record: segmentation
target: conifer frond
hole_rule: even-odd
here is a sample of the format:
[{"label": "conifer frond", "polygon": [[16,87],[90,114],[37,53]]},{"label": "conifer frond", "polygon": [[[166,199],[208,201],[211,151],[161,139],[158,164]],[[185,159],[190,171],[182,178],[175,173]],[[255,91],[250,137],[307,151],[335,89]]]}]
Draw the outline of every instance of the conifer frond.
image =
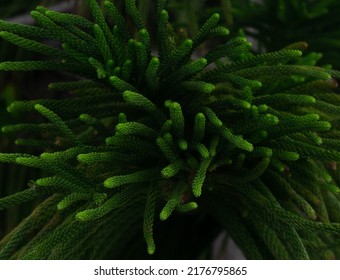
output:
[{"label": "conifer frond", "polygon": [[63,57],[67,54],[64,53],[60,50],[56,48],[51,47],[36,41],[27,39],[16,35],[16,34],[11,33],[9,32],[4,31],[0,32],[0,37],[1,37],[9,42],[32,51],[34,51],[42,54],[45,55],[53,57]]},{"label": "conifer frond", "polygon": [[[0,36],[9,42],[44,55],[44,60],[0,62],[0,71],[63,71],[75,74],[74,81],[59,81],[48,85],[51,90],[70,92],[75,96],[68,98],[16,101],[7,108],[10,113],[20,114],[30,112],[43,116],[46,123],[32,122],[3,126],[2,132],[20,134],[16,144],[40,147],[33,155],[21,153],[0,153],[0,161],[40,169],[48,173],[35,180],[31,188],[0,198],[0,209],[34,199],[42,194],[50,197],[0,243],[0,258],[62,258],[62,253],[69,258],[106,258],[124,256],[137,256],[125,249],[130,242],[139,242],[142,230],[148,253],[161,258],[163,246],[156,246],[156,234],[170,234],[169,226],[179,226],[180,221],[200,223],[202,219],[215,219],[217,228],[227,230],[248,258],[305,259],[322,256],[315,251],[315,247],[327,246],[338,238],[340,233],[339,202],[339,178],[337,164],[340,160],[339,117],[340,100],[335,92],[338,72],[315,66],[315,56],[302,58],[301,43],[278,51],[256,55],[251,53],[250,44],[245,37],[239,36],[229,39],[227,29],[218,25],[219,15],[214,13],[192,38],[176,33],[171,26],[165,0],[158,0],[156,4],[156,39],[138,11],[135,0],[125,0],[127,20],[113,1],[104,1],[102,7],[96,0],[87,0],[94,22],[77,15],[58,13],[39,6],[32,14],[39,27],[32,27],[0,21]],[[204,42],[216,35],[216,47],[200,56],[199,47],[210,46]],[[59,47],[52,47],[41,39],[57,40]],[[339,251],[332,249],[326,254],[339,256]]]},{"label": "conifer frond", "polygon": [[144,238],[147,244],[147,248],[148,252],[150,255],[154,254],[155,250],[155,244],[153,236],[153,226],[154,222],[155,212],[156,203],[158,198],[158,194],[157,185],[151,183],[149,189],[146,200],[145,212],[144,213],[143,228]]},{"label": "conifer frond", "polygon": [[170,197],[166,204],[163,208],[160,214],[160,219],[163,220],[164,220],[168,219],[171,214],[175,209],[178,205],[180,205],[181,200],[181,196],[185,189],[186,185],[184,182],[178,182],[175,186],[170,195]]}]

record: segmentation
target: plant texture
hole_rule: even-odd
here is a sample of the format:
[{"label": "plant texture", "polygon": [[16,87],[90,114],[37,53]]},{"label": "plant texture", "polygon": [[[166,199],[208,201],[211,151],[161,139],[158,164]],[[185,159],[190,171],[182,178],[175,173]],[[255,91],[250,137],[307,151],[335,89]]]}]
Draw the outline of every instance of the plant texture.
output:
[{"label": "plant texture", "polygon": [[[214,13],[191,39],[175,32],[170,26],[164,0],[157,1],[157,38],[151,38],[134,0],[125,0],[125,8],[133,29],[111,1],[105,1],[100,5],[94,0],[87,0],[94,21],[75,15],[53,12],[39,6],[32,13],[38,27],[0,22],[0,36],[12,43],[47,56],[43,61],[0,62],[1,71],[64,71],[74,74],[74,80],[49,84],[51,90],[70,93],[69,98],[16,101],[7,108],[10,113],[25,113],[37,121],[6,126],[1,129],[6,133],[21,133],[15,144],[37,147],[34,153],[0,153],[0,161],[45,170],[46,176],[29,182],[29,188],[0,199],[0,209],[41,197],[42,201],[31,214],[0,242],[0,258],[37,259],[61,259],[146,258],[145,251],[157,258],[200,257],[218,231],[225,229],[249,259],[285,259],[336,258],[340,256],[338,237],[340,233],[339,172],[336,164],[340,159],[339,123],[340,98],[335,92],[338,72],[301,63],[301,43],[275,52],[256,55],[251,54],[249,42],[242,36],[229,38],[227,29],[218,25],[219,15]],[[221,42],[198,58],[195,50],[212,37],[219,37]],[[45,43],[44,39],[60,43],[57,47]]]},{"label": "plant texture", "polygon": [[32,9],[37,5],[42,2],[49,2],[47,1],[40,1],[36,0],[32,1],[15,1],[15,0],[10,2],[3,0],[1,0],[0,3],[1,10],[0,14],[0,18],[8,18],[14,16]]},{"label": "plant texture", "polygon": [[[273,51],[288,45],[293,42],[302,41],[307,42],[309,46],[309,51],[316,52],[323,55],[320,61],[323,64],[331,64],[338,70],[340,66],[339,62],[339,38],[340,34],[338,30],[340,5],[339,1],[333,0],[320,1],[310,0],[265,0],[261,1],[247,0],[221,0],[219,1],[206,1],[204,4],[205,8],[201,9],[201,13],[203,18],[207,16],[202,13],[202,11],[208,11],[207,15],[219,11],[223,17],[225,25],[233,32],[237,32],[240,28],[244,29],[247,35],[254,38],[259,44],[257,52]],[[193,16],[187,27],[192,28],[197,22],[200,17],[196,18],[195,24]],[[187,1],[191,3],[187,5],[190,14],[190,4],[197,8],[197,1]]]}]

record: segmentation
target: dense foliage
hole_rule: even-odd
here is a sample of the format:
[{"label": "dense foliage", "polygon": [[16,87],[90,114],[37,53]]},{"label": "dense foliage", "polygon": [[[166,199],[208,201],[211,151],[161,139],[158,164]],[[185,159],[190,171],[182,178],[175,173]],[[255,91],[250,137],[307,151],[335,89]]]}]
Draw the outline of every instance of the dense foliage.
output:
[{"label": "dense foliage", "polygon": [[[339,72],[315,66],[317,58],[301,56],[306,44],[300,43],[272,52],[257,54],[251,53],[251,45],[243,35],[228,37],[228,29],[218,25],[220,14],[213,14],[190,40],[184,32],[177,33],[170,25],[165,0],[157,0],[156,38],[151,38],[134,0],[125,0],[125,8],[129,18],[123,17],[112,1],[105,0],[100,6],[95,0],[87,0],[92,13],[92,20],[76,15],[55,12],[39,6],[31,14],[39,26],[28,26],[0,21],[0,37],[12,43],[45,56],[40,61],[0,62],[0,71],[64,71],[71,74],[73,81],[51,83],[48,89],[69,95],[64,98],[15,101],[8,108],[9,113],[28,115],[33,121],[4,126],[1,131],[20,135],[15,144],[36,147],[32,153],[1,153],[0,160],[45,171],[44,177],[30,181],[27,188],[0,199],[0,210],[41,197],[42,201],[33,212],[0,242],[0,259],[68,259],[147,258],[146,250],[154,258],[208,258],[207,250],[217,233],[225,229],[249,259],[310,259],[339,258],[338,240],[340,232],[339,173],[336,163],[340,160],[339,121],[340,99],[336,91]],[[209,48],[204,47],[209,39]]]}]

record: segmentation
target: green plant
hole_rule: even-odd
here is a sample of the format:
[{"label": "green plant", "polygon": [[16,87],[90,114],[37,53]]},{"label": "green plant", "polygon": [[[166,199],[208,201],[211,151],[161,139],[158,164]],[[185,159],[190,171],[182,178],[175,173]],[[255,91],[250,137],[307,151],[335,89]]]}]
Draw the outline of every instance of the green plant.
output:
[{"label": "green plant", "polygon": [[[41,1],[36,0],[30,1],[22,1],[18,0],[10,1],[6,1],[0,0],[0,21],[6,20],[7,21],[21,23],[25,22],[27,24],[35,22],[30,17],[30,11],[39,4],[50,6],[56,5],[60,1],[52,0],[47,0]],[[25,73],[25,75],[14,73],[9,73],[5,75],[1,75],[0,80],[0,91],[4,91],[7,96],[9,91],[16,98],[20,98],[27,99],[26,92],[31,91],[27,88],[27,84],[34,79],[42,80],[46,78],[41,76],[37,79],[37,75],[30,73]],[[11,61],[27,59],[38,59],[37,54],[19,47],[14,46],[10,43],[0,39],[0,61]],[[39,96],[39,91],[36,86],[34,91],[38,93],[33,96]],[[65,4],[58,7],[65,9]]]},{"label": "green plant", "polygon": [[[241,27],[248,36],[254,38],[258,43],[257,52],[273,51],[286,46],[294,42],[303,41],[308,43],[308,51],[315,52],[322,56],[319,63],[326,64],[331,64],[337,69],[339,69],[339,39],[340,33],[335,27],[339,25],[339,16],[340,6],[339,1],[333,0],[320,1],[310,0],[265,0],[261,1],[243,0],[222,0],[218,1],[206,1],[205,8],[200,11],[208,11],[206,16],[215,12],[219,12],[223,16],[225,25],[233,32],[237,32]],[[197,1],[188,1],[193,4]]]},{"label": "green plant", "polygon": [[[209,257],[205,253],[216,233],[225,228],[249,259],[284,259],[339,258],[338,238],[340,233],[339,174],[336,163],[340,160],[339,119],[340,100],[334,90],[339,72],[306,64],[316,64],[312,57],[303,61],[299,44],[274,52],[257,55],[251,54],[249,42],[242,36],[228,38],[228,29],[218,26],[219,14],[213,14],[191,39],[176,34],[169,24],[164,0],[157,1],[157,55],[153,54],[150,36],[133,0],[125,0],[126,11],[135,27],[130,27],[111,1],[103,1],[104,13],[96,0],[88,0],[94,22],[79,16],[54,12],[39,6],[32,14],[39,27],[0,22],[1,37],[15,44],[50,57],[46,61],[0,62],[0,71],[66,71],[74,75],[74,81],[52,83],[49,87],[53,91],[70,92],[69,98],[13,102],[7,109],[12,113],[32,112],[35,122],[11,125],[1,128],[4,133],[22,133],[16,144],[36,147],[36,153],[1,153],[0,161],[45,170],[49,175],[29,183],[29,188],[0,199],[0,210],[42,196],[45,200],[10,233],[0,243],[0,258],[57,259],[147,258],[142,232],[147,245],[147,252],[157,258],[188,258]],[[208,39],[218,36],[222,42],[208,51],[199,59],[194,51]],[[60,42],[60,48],[42,43],[41,38]]]},{"label": "green plant", "polygon": [[3,0],[1,0],[0,3],[1,10],[0,13],[0,17],[1,19],[8,18],[10,17],[19,15],[21,13],[27,12],[34,8],[35,8],[35,6],[44,1],[37,0],[31,1],[15,1],[15,0],[10,2]]}]

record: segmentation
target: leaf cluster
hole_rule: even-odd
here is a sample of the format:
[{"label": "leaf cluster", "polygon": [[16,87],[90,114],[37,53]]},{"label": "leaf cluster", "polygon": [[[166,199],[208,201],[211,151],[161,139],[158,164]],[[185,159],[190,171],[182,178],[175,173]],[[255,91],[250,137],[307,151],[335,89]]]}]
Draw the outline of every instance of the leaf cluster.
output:
[{"label": "leaf cluster", "polygon": [[[336,163],[340,161],[339,118],[340,100],[334,92],[339,72],[298,62],[303,52],[293,47],[257,55],[251,52],[249,42],[242,36],[228,37],[229,31],[218,25],[220,14],[212,14],[192,38],[184,38],[171,30],[164,0],[157,1],[157,24],[156,53],[152,40],[134,0],[125,0],[125,7],[133,28],[127,22],[112,1],[104,1],[102,7],[94,0],[88,0],[93,22],[78,15],[58,13],[39,6],[32,14],[38,25],[32,27],[0,21],[0,36],[12,43],[44,55],[46,60],[0,62],[0,71],[64,71],[74,75],[75,81],[51,83],[50,89],[71,94],[69,98],[16,101],[7,108],[9,112],[17,114],[31,112],[42,117],[44,121],[3,126],[4,133],[25,133],[30,136],[17,139],[16,144],[36,147],[38,154],[20,153],[1,153],[0,160],[42,170],[49,174],[34,181],[30,188],[0,199],[0,210],[41,196],[48,197],[28,218],[0,242],[0,257],[32,259],[77,258],[116,258],[135,255],[126,252],[129,241],[140,249],[142,231],[148,253],[162,258],[167,253],[157,250],[157,231],[165,227],[168,234],[179,227],[181,220],[192,221],[190,232],[201,227],[193,225],[214,221],[212,228],[226,229],[249,259],[284,259],[337,258],[340,254],[337,242],[340,233],[339,198],[339,172]],[[203,43],[217,37],[223,42],[198,56],[196,51]],[[45,44],[45,39],[58,42],[59,46]],[[202,249],[207,244],[202,237]]]}]

